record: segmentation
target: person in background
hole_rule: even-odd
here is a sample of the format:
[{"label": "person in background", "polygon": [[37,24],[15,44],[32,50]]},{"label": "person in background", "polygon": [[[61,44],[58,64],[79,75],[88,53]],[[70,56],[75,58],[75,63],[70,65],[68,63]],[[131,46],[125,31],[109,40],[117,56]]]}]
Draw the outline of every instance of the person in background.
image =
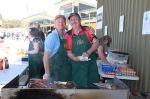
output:
[{"label": "person in background", "polygon": [[38,29],[36,28],[30,28],[29,35],[29,41],[30,39],[28,51],[27,54],[28,52],[29,68],[29,78],[42,78],[42,77],[44,73],[43,57],[44,48],[44,44],[41,38],[40,37],[40,33]]},{"label": "person in background", "polygon": [[99,41],[100,44],[98,48],[98,55],[100,59],[101,60],[106,63],[109,63],[106,58],[108,53],[108,50],[112,41],[112,38],[110,36],[106,35],[106,36],[101,37]]},{"label": "person in background", "polygon": [[81,19],[78,13],[71,13],[69,17],[68,17],[70,24],[72,28],[72,29],[68,31],[65,35],[67,51],[67,53],[69,57],[72,61],[72,80],[78,85],[76,86],[86,87],[92,85],[92,83],[98,82],[98,70],[96,62],[97,57],[96,52],[96,51],[98,47],[99,43],[94,33],[90,33],[90,28],[87,26],[82,26],[81,23]]},{"label": "person in background", "polygon": [[66,42],[64,38],[66,22],[66,20],[65,16],[61,15],[57,15],[55,18],[55,30],[52,31],[52,33],[50,33],[47,37],[45,41],[45,47],[44,56],[44,60],[45,74],[43,75],[43,79],[55,81],[70,81],[71,79],[71,66],[68,60],[69,58],[68,59],[65,43]]},{"label": "person in background", "polygon": [[45,39],[45,35],[41,28],[39,23],[34,23],[31,27],[33,28],[37,28],[39,30],[40,36],[40,37],[43,41],[44,43]]},{"label": "person in background", "polygon": [[50,30],[47,34],[47,35],[51,33],[52,33],[53,30],[55,30],[54,26],[53,28],[52,26]]}]

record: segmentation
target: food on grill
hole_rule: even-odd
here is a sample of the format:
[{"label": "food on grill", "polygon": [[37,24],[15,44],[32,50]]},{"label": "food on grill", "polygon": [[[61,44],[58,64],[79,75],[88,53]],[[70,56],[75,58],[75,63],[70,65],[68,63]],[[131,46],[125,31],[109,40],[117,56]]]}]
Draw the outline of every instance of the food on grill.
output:
[{"label": "food on grill", "polygon": [[66,84],[66,87],[70,89],[73,88],[77,87],[76,86],[74,82],[70,81],[69,80]]},{"label": "food on grill", "polygon": [[61,84],[57,83],[56,85],[55,83],[55,88],[58,89],[65,89],[66,88],[65,84]]},{"label": "food on grill", "polygon": [[48,82],[46,80],[40,79],[30,79],[28,86],[30,88],[48,88]]},{"label": "food on grill", "polygon": [[54,83],[48,83],[48,81],[47,80],[39,79],[30,79],[28,86],[30,88],[46,88],[59,89],[71,89],[76,88],[75,83],[71,81],[66,82],[56,81],[52,82]]},{"label": "food on grill", "polygon": [[76,88],[75,83],[71,81],[65,82],[55,81],[54,84],[54,88],[59,89],[71,89]]}]

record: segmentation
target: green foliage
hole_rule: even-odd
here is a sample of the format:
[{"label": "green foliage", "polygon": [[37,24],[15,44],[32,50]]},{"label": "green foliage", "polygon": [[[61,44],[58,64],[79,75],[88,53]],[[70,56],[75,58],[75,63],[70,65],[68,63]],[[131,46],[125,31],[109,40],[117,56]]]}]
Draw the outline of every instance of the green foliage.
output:
[{"label": "green foliage", "polygon": [[2,20],[2,27],[6,28],[10,28],[21,27],[22,25],[21,21],[17,20]]}]

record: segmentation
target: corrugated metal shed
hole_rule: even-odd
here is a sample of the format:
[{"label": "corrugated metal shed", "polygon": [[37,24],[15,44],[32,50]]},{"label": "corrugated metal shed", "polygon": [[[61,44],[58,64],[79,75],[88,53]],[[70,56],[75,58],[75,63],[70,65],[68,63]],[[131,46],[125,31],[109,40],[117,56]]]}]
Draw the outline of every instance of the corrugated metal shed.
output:
[{"label": "corrugated metal shed", "polygon": [[[150,47],[150,35],[142,35],[143,16],[145,11],[150,11],[150,0],[97,0],[98,6],[97,5],[98,8],[102,6],[103,4],[103,11],[104,9],[103,16],[103,28],[106,24],[108,27],[108,31],[112,37],[113,41],[112,45],[113,48],[117,48],[121,50],[122,51],[127,52],[130,54],[129,58],[129,62],[133,68],[137,71],[137,75],[141,78],[140,79],[139,81],[125,81],[131,89],[131,90],[140,91],[146,91],[150,92]],[[119,32],[119,19],[121,15],[124,15],[124,32]],[[97,30],[97,35],[98,37],[102,36],[103,33],[101,32],[104,30]]]}]

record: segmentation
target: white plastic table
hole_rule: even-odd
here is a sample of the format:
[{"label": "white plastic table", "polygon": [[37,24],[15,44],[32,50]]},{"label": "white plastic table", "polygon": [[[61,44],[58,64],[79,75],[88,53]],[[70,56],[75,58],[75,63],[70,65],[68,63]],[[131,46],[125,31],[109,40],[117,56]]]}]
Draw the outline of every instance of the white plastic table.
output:
[{"label": "white plastic table", "polygon": [[0,85],[5,85],[9,83],[11,81],[16,77],[19,75],[19,76],[23,74],[28,67],[28,62],[16,62],[18,63],[9,64],[9,69],[6,69],[0,70]]},{"label": "white plastic table", "polygon": [[107,75],[101,71],[100,67],[98,70],[101,77],[106,78],[112,78],[117,77],[118,79],[131,80],[139,80],[139,77],[137,75],[133,76],[127,76],[123,75],[121,76],[111,75]]},{"label": "white plastic table", "polygon": [[121,76],[111,75],[107,75],[101,71],[99,64],[100,64],[100,60],[97,60],[98,71],[100,76],[104,78],[112,78],[117,77],[118,79],[131,80],[139,80],[139,77],[137,75],[133,76],[127,76],[123,75]]}]

